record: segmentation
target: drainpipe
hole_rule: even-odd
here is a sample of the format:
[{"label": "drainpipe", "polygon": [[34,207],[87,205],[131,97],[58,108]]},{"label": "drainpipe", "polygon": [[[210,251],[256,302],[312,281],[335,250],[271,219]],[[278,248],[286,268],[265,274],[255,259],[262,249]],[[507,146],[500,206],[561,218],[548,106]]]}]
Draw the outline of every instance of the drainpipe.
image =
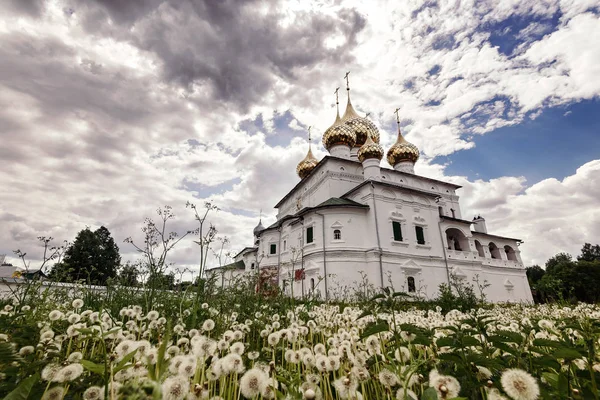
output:
[{"label": "drainpipe", "polygon": [[324,215],[317,212],[315,212],[315,214],[321,216],[322,222],[322,228],[323,250],[323,266],[324,274],[325,296],[325,300],[328,301],[329,295],[328,290],[327,269],[326,262],[325,233],[325,217]]},{"label": "drainpipe", "polygon": [[280,278],[281,258],[281,236],[282,232],[283,224],[278,228],[279,233],[278,248],[278,260],[277,279],[278,287],[280,287]]},{"label": "drainpipe", "polygon": [[[451,283],[450,276],[449,268],[447,258],[446,247],[443,240],[443,236],[441,226],[441,217],[438,223],[438,229],[440,236],[441,243],[443,250],[444,259],[447,275],[448,285],[450,286]],[[436,199],[436,203],[438,203],[441,197],[437,197]]]},{"label": "drainpipe", "polygon": [[384,278],[382,260],[382,250],[380,241],[380,237],[378,224],[377,211],[374,190],[374,185],[372,181],[370,182],[371,188],[371,192],[373,199],[373,206],[375,222],[376,233],[378,250],[379,260],[379,264],[381,284],[381,288],[384,289]]}]

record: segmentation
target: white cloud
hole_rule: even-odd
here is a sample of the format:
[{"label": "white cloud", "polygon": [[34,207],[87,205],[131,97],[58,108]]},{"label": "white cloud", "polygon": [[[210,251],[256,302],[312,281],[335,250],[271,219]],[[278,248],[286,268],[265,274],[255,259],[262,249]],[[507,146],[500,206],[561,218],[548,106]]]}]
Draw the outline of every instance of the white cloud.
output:
[{"label": "white cloud", "polygon": [[[4,190],[0,204],[0,253],[21,247],[35,257],[35,236],[43,235],[70,240],[85,226],[107,225],[128,258],[136,256],[131,248],[120,241],[138,231],[142,220],[162,204],[173,205],[179,219],[175,226],[179,231],[191,228],[193,220],[183,206],[201,187],[212,194],[208,196],[224,209],[213,217],[220,233],[231,237],[234,250],[249,244],[259,208],[266,210],[268,222],[274,219],[273,205],[296,183],[295,166],[305,156],[307,143],[301,126],[313,125],[317,157],[324,156],[318,137],[334,121],[333,89],[344,84],[341,76],[350,69],[353,101],[359,111],[368,112],[381,129],[383,146],[388,147],[396,138],[393,110],[400,106],[404,133],[425,152],[416,172],[463,183],[464,211],[485,213],[493,229],[525,238],[524,258],[541,262],[560,248],[575,252],[586,238],[598,237],[591,222],[598,220],[592,196],[574,197],[578,206],[570,210],[559,197],[591,190],[586,186],[597,166],[587,164],[564,181],[525,182],[520,176],[470,182],[460,177],[444,177],[443,166],[429,164],[432,158],[475,146],[470,136],[521,122],[527,114],[534,118],[545,107],[596,97],[600,92],[599,20],[589,9],[596,2],[571,0],[472,2],[439,1],[435,7],[419,1],[381,1],[378,6],[362,1],[293,2],[293,7],[257,5],[259,11],[216,9],[213,20],[251,17],[253,24],[238,24],[230,37],[220,37],[210,25],[210,18],[200,18],[187,8],[176,9],[166,2],[152,12],[155,2],[143,2],[127,11],[134,14],[139,7],[141,16],[107,14],[106,8],[85,2],[71,4],[54,0],[44,10],[32,9],[34,14],[17,15],[16,7],[5,8],[0,21],[0,132],[2,136],[0,181]],[[554,32],[545,24],[534,24],[518,33],[525,42],[512,56],[494,47],[484,27],[512,16],[548,18],[558,12],[563,14]],[[289,126],[299,134],[287,144],[269,146],[265,139],[276,131],[275,114],[291,110],[293,118]],[[173,258],[180,263],[194,265],[197,254],[192,243],[187,240]],[[254,120],[261,113],[265,132],[251,133],[239,130],[241,120]],[[274,28],[268,35],[252,28],[256,18],[268,18]],[[555,213],[544,213],[542,205],[552,197]],[[539,226],[529,216],[532,209],[539,217]],[[528,40],[530,35],[546,34],[542,39]],[[63,12],[66,6],[75,8],[74,14]],[[313,43],[301,38],[314,33]],[[363,30],[360,15],[367,19]]]},{"label": "white cloud", "polygon": [[528,265],[543,265],[548,258],[560,252],[566,252],[576,256],[585,242],[596,242],[600,235],[600,159],[583,164],[573,175],[565,177],[562,181],[552,178],[537,182],[526,188],[524,178],[504,177],[487,181],[477,180],[472,183],[461,177],[449,178],[464,187],[458,192],[461,196],[463,216],[467,220],[473,215],[480,214],[486,218],[489,233],[524,239],[524,243],[521,247],[523,261]]}]

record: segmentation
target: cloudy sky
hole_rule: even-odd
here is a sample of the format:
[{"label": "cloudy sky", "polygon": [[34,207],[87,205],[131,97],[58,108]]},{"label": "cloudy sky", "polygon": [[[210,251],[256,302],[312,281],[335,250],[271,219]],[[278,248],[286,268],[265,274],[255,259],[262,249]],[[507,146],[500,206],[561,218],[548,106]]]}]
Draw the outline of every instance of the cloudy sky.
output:
[{"label": "cloudy sky", "polygon": [[[171,227],[180,233],[195,226],[186,202],[213,201],[222,209],[209,217],[222,235],[230,238],[233,253],[251,243],[251,233],[262,207],[265,223],[274,222],[274,205],[297,181],[294,168],[307,152],[306,126],[313,126],[317,139],[334,120],[334,89],[344,84],[343,75],[349,69],[354,103],[359,112],[369,112],[382,133],[382,143],[386,149],[395,141],[394,109],[399,106],[405,134],[423,152],[416,173],[461,184],[462,212],[466,219],[478,213],[486,217],[491,232],[523,239],[522,256],[527,265],[541,262],[560,251],[578,254],[583,242],[600,243],[600,11],[597,0],[374,1],[130,0],[2,0],[0,4],[0,254],[11,256],[14,249],[21,248],[35,262],[42,254],[35,237],[42,235],[72,241],[79,229],[104,225],[112,232],[125,259],[135,259],[135,251],[122,240],[129,236],[139,239],[142,221],[162,205],[172,205],[177,217]],[[184,240],[170,258],[178,266],[194,265],[199,257],[198,247]],[[317,157],[327,154],[319,143]]]}]

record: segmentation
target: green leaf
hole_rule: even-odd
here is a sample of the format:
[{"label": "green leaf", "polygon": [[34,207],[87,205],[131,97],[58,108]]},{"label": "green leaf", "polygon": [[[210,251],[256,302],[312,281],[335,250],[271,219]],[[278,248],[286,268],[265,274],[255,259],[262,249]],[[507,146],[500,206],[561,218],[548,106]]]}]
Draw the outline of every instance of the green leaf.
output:
[{"label": "green leaf", "polygon": [[373,313],[369,310],[366,310],[355,320],[358,320],[367,316],[373,315],[371,314]]},{"label": "green leaf", "polygon": [[439,338],[436,342],[437,347],[455,347],[456,343],[456,341],[455,337],[451,336],[446,336],[448,337],[443,337]]},{"label": "green leaf", "polygon": [[393,297],[406,297],[411,298],[412,296],[404,292],[394,292],[392,296]]},{"label": "green leaf", "polygon": [[499,330],[497,331],[496,331],[494,336],[501,338],[504,342],[522,343],[523,341],[523,337],[520,333],[511,331],[503,330]]},{"label": "green leaf", "polygon": [[583,357],[582,356],[577,350],[570,348],[563,347],[556,350],[552,355],[556,358],[561,358],[569,360],[573,360],[579,358]]},{"label": "green leaf", "polygon": [[104,338],[105,338],[111,334],[116,332],[120,330],[122,328],[117,327],[117,328],[112,329],[106,332],[101,336]]},{"label": "green leaf", "polygon": [[25,379],[12,391],[3,399],[6,400],[25,400],[28,398],[31,391],[33,387],[39,380],[40,376],[36,372],[36,374]]},{"label": "green leaf", "polygon": [[374,296],[373,296],[370,301],[374,301],[380,299],[384,299],[386,297],[385,294],[378,294]]},{"label": "green leaf", "polygon": [[0,365],[5,364],[10,364],[14,362],[19,362],[20,364],[24,360],[15,352],[11,343],[5,342],[0,342]]},{"label": "green leaf", "polygon": [[543,347],[553,347],[558,348],[564,346],[559,342],[554,340],[546,339],[534,339],[533,341],[533,345]]},{"label": "green leaf", "polygon": [[361,340],[372,335],[377,334],[383,332],[389,331],[390,328],[388,323],[386,322],[379,322],[381,323],[376,323],[367,327],[363,332],[361,336]]},{"label": "green leaf", "polygon": [[103,365],[97,364],[93,362],[86,360],[81,360],[80,362],[84,368],[88,370],[93,373],[103,376],[105,375],[105,366]]},{"label": "green leaf", "polygon": [[462,342],[463,346],[467,347],[472,346],[479,346],[482,344],[477,339],[471,336],[465,336],[462,338]]},{"label": "green leaf", "polygon": [[546,372],[542,372],[542,376],[547,383],[556,390],[558,390],[559,385],[558,384],[559,378],[558,374],[554,373]]},{"label": "green leaf", "polygon": [[136,349],[124,356],[122,360],[115,367],[113,372],[116,373],[125,368],[127,363],[132,360],[134,356],[137,351],[137,349]]},{"label": "green leaf", "polygon": [[436,390],[433,388],[427,388],[423,393],[421,400],[438,400],[438,398]]}]

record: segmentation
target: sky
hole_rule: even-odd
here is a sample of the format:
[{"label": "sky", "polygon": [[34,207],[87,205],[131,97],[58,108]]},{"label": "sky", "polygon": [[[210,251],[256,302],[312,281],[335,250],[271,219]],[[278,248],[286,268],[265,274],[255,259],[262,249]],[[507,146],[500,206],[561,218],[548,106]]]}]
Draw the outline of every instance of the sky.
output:
[{"label": "sky", "polygon": [[[394,108],[399,107],[404,136],[422,151],[415,173],[463,185],[459,192],[463,217],[482,214],[491,233],[524,239],[520,252],[525,265],[541,264],[560,251],[577,255],[585,242],[600,243],[600,9],[597,0],[380,1],[136,0],[3,0],[0,11],[0,252],[16,263],[12,250],[22,249],[34,268],[43,254],[37,236],[53,237],[55,243],[73,240],[80,229],[107,226],[127,261],[140,257],[124,239],[131,236],[139,244],[144,218],[156,218],[156,209],[170,204],[175,215],[168,228],[181,234],[196,227],[188,201],[202,207],[207,200],[220,207],[207,218],[230,243],[224,250],[235,253],[252,242],[252,232],[261,211],[264,225],[275,222],[275,204],[299,181],[294,168],[307,152],[307,126],[311,126],[318,159],[327,154],[319,139],[335,118],[335,87],[344,87],[344,74],[349,71],[355,109],[367,114],[380,129],[382,146],[387,150],[396,139]],[[174,268],[197,268],[200,251],[188,236],[168,256]]]}]

